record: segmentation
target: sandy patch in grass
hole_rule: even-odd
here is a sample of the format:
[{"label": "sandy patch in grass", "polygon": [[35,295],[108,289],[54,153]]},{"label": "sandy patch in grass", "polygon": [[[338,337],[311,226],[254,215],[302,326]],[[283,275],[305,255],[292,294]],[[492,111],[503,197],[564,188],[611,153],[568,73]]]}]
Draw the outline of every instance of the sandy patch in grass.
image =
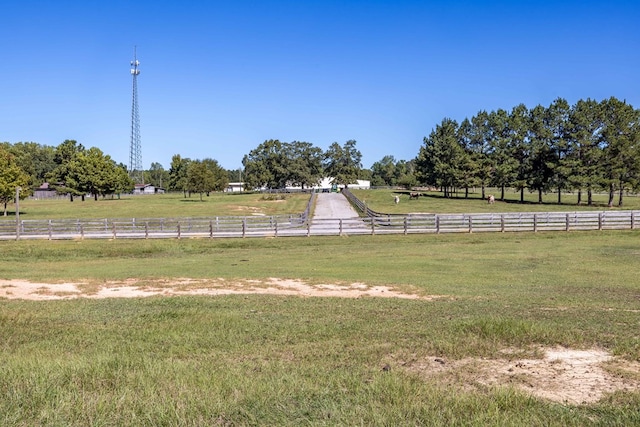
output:
[{"label": "sandy patch in grass", "polygon": [[186,279],[156,280],[146,280],[140,281],[133,279],[120,282],[88,283],[34,283],[17,280],[0,280],[0,298],[16,299],[45,300],[80,298],[106,298],[115,297],[128,298],[161,295],[169,296],[176,295],[203,295],[260,294],[283,295],[307,297],[340,297],[345,298],[378,297],[412,299],[433,299],[437,296],[423,296],[401,292],[386,286],[369,286],[360,282],[346,285],[330,284],[311,285],[301,281],[272,278],[264,280],[230,281],[223,279],[210,279],[202,280]]},{"label": "sandy patch in grass", "polygon": [[35,283],[17,280],[0,280],[0,298],[17,299],[44,300],[52,300],[68,298],[73,298],[81,294],[76,284],[72,283],[49,284]]},{"label": "sandy patch in grass", "polygon": [[456,384],[467,389],[507,386],[513,387],[537,397],[561,403],[577,405],[595,403],[607,395],[619,391],[637,391],[640,387],[640,363],[618,360],[606,351],[601,349],[579,350],[558,347],[554,348],[541,348],[536,352],[544,355],[540,358],[486,359],[468,359],[448,361],[443,358],[433,357],[425,361],[417,361],[405,364],[407,369],[426,377],[438,377],[450,384]]},{"label": "sandy patch in grass", "polygon": [[[396,361],[391,363],[427,378],[435,378],[441,383],[468,389],[479,389],[505,386],[514,387],[537,397],[568,404],[587,404],[596,402],[612,392],[638,390],[640,386],[640,363],[619,360],[603,349],[578,350],[559,348],[543,348],[526,351],[518,349],[505,350],[501,359],[483,359],[471,358],[451,361],[441,357],[431,357],[424,360]],[[42,301],[78,298],[129,298],[149,296],[255,294],[285,295],[305,297],[340,297],[345,298],[378,297],[431,300],[447,296],[423,296],[401,292],[386,286],[370,286],[361,283],[345,284],[324,284],[312,285],[301,281],[272,278],[264,280],[229,281],[224,279],[182,279],[142,280],[131,279],[119,282],[89,283],[34,283],[18,280],[0,280],[0,298],[36,300]],[[385,370],[391,369],[392,365],[386,365]]]}]

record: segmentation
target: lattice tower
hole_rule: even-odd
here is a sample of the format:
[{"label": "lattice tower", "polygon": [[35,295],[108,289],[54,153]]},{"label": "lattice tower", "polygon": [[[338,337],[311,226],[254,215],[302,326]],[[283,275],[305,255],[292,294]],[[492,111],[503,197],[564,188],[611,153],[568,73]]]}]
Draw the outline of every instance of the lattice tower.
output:
[{"label": "lattice tower", "polygon": [[135,184],[144,184],[144,176],[142,164],[140,129],[140,122],[138,101],[137,78],[140,73],[136,49],[134,47],[134,58],[131,62],[132,88],[131,132],[129,166],[129,173]]}]

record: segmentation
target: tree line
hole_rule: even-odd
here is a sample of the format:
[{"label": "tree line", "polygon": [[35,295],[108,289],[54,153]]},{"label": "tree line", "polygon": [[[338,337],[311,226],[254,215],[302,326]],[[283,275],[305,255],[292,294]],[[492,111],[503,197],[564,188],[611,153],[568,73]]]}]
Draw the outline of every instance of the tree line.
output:
[{"label": "tree line", "polygon": [[96,147],[87,148],[73,140],[66,140],[57,147],[45,146],[33,142],[12,144],[6,143],[0,144],[0,200],[4,206],[4,215],[7,215],[7,203],[14,201],[17,188],[21,188],[20,197],[24,198],[32,194],[34,187],[48,181],[59,194],[68,194],[72,202],[74,196],[80,196],[84,200],[85,195],[90,195],[97,199],[99,195],[106,195],[132,191],[133,183],[127,174],[126,167],[116,162]]},{"label": "tree line", "polygon": [[[105,196],[133,192],[135,184],[129,175],[126,165],[117,163],[109,156],[96,147],[86,148],[74,140],[66,140],[56,147],[41,145],[34,142],[0,143],[0,201],[4,207],[4,215],[7,215],[7,204],[14,201],[18,186],[20,198],[25,198],[32,194],[35,189],[45,182],[59,194],[69,196],[71,202],[77,196],[84,201],[87,194],[97,200],[99,196]],[[185,191],[185,195],[195,193],[203,194],[224,189],[228,184],[227,172],[218,165],[217,161],[211,159],[193,160],[175,155],[172,161],[172,169],[165,171],[159,163],[153,163],[149,171],[144,171],[146,182],[159,181],[159,186],[168,185],[175,191]]]},{"label": "tree line", "polygon": [[571,107],[563,98],[557,98],[549,107],[537,106],[531,109],[521,104],[508,111],[501,109],[489,112],[481,111],[470,119],[465,119],[459,124],[454,120],[446,118],[426,137],[415,161],[415,171],[418,182],[439,187],[447,198],[456,189],[482,188],[482,198],[486,186],[499,187],[503,200],[505,188],[514,188],[520,191],[520,200],[524,201],[524,191],[537,192],[540,203],[544,192],[556,191],[561,204],[562,192],[577,191],[579,204],[585,192],[587,197],[587,204],[591,205],[593,191],[605,191],[609,193],[609,206],[613,206],[616,192],[618,196],[618,206],[622,206],[624,192],[637,191],[640,183],[640,112],[625,102],[613,97],[599,102],[590,99],[581,100]]}]

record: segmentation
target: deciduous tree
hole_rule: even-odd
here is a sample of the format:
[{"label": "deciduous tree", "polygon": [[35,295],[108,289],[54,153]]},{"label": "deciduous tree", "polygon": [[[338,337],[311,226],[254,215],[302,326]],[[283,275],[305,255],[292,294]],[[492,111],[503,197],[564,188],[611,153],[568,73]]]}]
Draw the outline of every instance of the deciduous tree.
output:
[{"label": "deciduous tree", "polygon": [[195,160],[190,163],[187,170],[186,185],[187,190],[191,193],[198,193],[200,196],[200,200],[202,201],[204,193],[214,192],[216,179],[214,174],[205,163],[199,160]]},{"label": "deciduous tree", "polygon": [[245,172],[244,180],[247,188],[253,189],[264,188],[273,189],[280,188],[284,188],[287,182],[287,178],[288,174],[286,157],[283,148],[283,144],[278,140],[271,139],[264,142],[248,154],[244,156],[243,161]]},{"label": "deciduous tree", "polygon": [[169,172],[169,191],[183,191],[185,198],[187,194],[187,174],[189,163],[192,161],[188,158],[183,158],[178,154],[173,155]]},{"label": "deciduous tree", "polygon": [[29,175],[22,170],[16,161],[15,156],[0,146],[0,203],[4,205],[3,215],[7,217],[7,204],[15,199],[17,187],[21,187],[20,197],[25,199],[31,192],[29,186],[30,179]]},{"label": "deciduous tree", "polygon": [[85,147],[74,140],[66,140],[56,147],[54,154],[54,161],[57,167],[47,175],[47,179],[53,188],[60,194],[68,194],[72,203],[75,196],[84,194],[69,184],[70,165],[77,155],[85,151]]},{"label": "deciduous tree", "polygon": [[324,171],[326,176],[333,178],[333,184],[348,186],[359,178],[359,173],[362,168],[361,160],[362,156],[360,152],[356,147],[356,140],[349,140],[341,146],[336,142],[332,143],[324,155]]}]

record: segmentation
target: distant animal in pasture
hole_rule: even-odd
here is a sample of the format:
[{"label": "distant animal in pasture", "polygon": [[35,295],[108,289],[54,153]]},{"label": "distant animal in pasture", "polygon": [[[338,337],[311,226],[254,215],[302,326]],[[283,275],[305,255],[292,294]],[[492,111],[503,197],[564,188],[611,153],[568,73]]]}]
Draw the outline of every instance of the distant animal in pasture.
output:
[{"label": "distant animal in pasture", "polygon": [[409,198],[412,199],[418,199],[420,195],[420,193],[416,192],[412,192],[409,194]]},{"label": "distant animal in pasture", "polygon": [[394,203],[397,204],[401,201],[400,200],[399,196],[395,195],[397,196],[394,196]]},{"label": "distant animal in pasture", "polygon": [[494,195],[489,195],[487,198],[487,202],[490,204],[494,204],[495,203],[495,199]]}]

